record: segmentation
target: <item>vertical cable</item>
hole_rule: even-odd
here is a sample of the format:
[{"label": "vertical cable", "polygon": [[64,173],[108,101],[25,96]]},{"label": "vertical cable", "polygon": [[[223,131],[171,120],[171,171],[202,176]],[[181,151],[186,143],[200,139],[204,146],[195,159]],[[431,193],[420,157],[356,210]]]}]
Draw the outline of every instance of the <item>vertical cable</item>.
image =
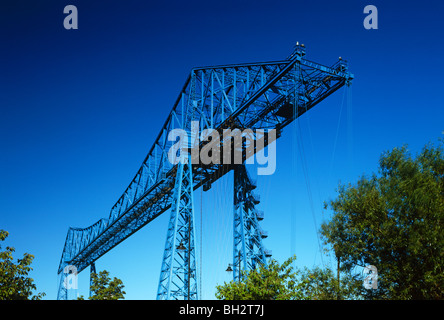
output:
[{"label": "vertical cable", "polygon": [[[321,262],[323,266],[325,264],[324,263],[322,255],[322,246],[319,238],[319,234],[318,230],[316,217],[314,207],[313,198],[311,190],[310,176],[308,171],[308,167],[306,158],[306,154],[304,148],[301,134],[299,134],[299,138],[298,140],[300,152],[301,161],[301,165],[305,180],[310,206],[311,211],[315,229],[315,231],[317,239],[319,251],[321,254]],[[301,128],[299,131],[302,132]],[[299,121],[298,124],[299,126]]]},{"label": "vertical cable", "polygon": [[[293,113],[293,117],[295,117],[293,124],[292,145],[292,175],[294,176],[294,180],[296,180],[297,172],[297,147],[298,127],[297,122],[299,121],[298,112],[298,85],[300,82],[301,73],[300,75],[300,67],[299,63],[295,63],[294,88],[294,92]],[[290,255],[293,256],[296,252],[296,208],[295,197],[292,198],[291,209],[290,242]],[[294,185],[297,186],[296,182]],[[288,95],[291,96],[291,93]]]},{"label": "vertical cable", "polygon": [[[201,182],[201,188],[200,186],[201,192],[201,196],[200,215],[200,256],[199,285],[199,295],[202,300],[202,271],[203,267],[202,260],[203,262],[202,256],[203,236],[202,230],[203,228],[203,186]],[[202,169],[202,165],[199,159],[200,164]],[[201,179],[202,180],[203,178],[203,174]],[[201,168],[201,172],[203,172],[202,170]]]},{"label": "vertical cable", "polygon": [[336,133],[334,143],[332,155],[331,159],[329,175],[328,182],[332,181],[331,180],[331,173],[333,170],[333,166],[335,154],[337,143],[339,132],[341,121],[342,114],[344,103],[345,98],[346,94],[346,89],[344,89],[343,94],[340,110],[339,115]]},{"label": "vertical cable", "polygon": [[353,168],[353,129],[352,108],[352,91],[351,84],[347,85],[345,89],[347,93],[347,102],[346,100],[347,108],[347,129],[348,151],[348,155],[349,167]]}]

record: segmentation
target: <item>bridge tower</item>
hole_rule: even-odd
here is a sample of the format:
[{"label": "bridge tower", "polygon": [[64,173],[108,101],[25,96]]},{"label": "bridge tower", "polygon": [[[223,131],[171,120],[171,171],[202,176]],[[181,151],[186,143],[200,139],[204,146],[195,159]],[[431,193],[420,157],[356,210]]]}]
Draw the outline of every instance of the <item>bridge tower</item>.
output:
[{"label": "bridge tower", "polygon": [[[212,184],[229,172],[234,171],[233,236],[233,260],[231,266],[234,280],[241,280],[241,272],[253,269],[259,264],[266,264],[271,252],[264,249],[263,240],[268,235],[259,227],[264,214],[256,208],[260,198],[253,191],[257,186],[246,171],[245,160],[274,141],[267,135],[257,139],[252,149],[241,144],[242,158],[239,163],[196,163],[192,150],[178,162],[171,162],[168,155],[177,142],[169,138],[169,133],[175,130],[184,130],[192,142],[187,148],[206,147],[209,142],[193,135],[193,121],[203,130],[216,130],[220,135],[226,130],[275,130],[278,139],[285,127],[345,85],[349,86],[354,76],[348,70],[348,63],[341,58],[330,67],[305,59],[305,46],[297,43],[291,55],[285,59],[276,61],[225,65],[193,68],[179,93],[172,109],[139,169],[125,190],[112,207],[108,216],[85,228],[69,227],[57,272],[60,277],[58,299],[68,299],[69,280],[89,266],[95,273],[95,261],[160,215],[169,210],[170,215],[157,292],[157,299],[198,299],[198,267],[196,263],[195,222],[194,216],[193,191],[202,187],[205,192]],[[259,140],[263,142],[262,147],[258,147]]]},{"label": "bridge tower", "polygon": [[271,252],[265,249],[262,239],[268,237],[267,232],[260,228],[259,221],[264,218],[263,211],[256,210],[256,206],[260,201],[259,195],[252,192],[256,187],[256,184],[252,181],[247,171],[245,164],[235,166],[234,171],[234,208],[233,231],[233,260],[232,264],[233,278],[236,281],[241,281],[241,271],[245,272],[249,270],[255,269],[258,263],[266,266],[267,262],[266,258],[271,256]]},{"label": "bridge tower", "polygon": [[198,300],[197,275],[198,275],[196,261],[195,236],[194,238],[195,226],[193,196],[193,177],[192,172],[191,157],[187,157],[185,163],[179,163],[175,183],[172,207],[169,222],[165,247],[162,263],[157,296],[157,300],[169,300],[173,299],[194,300]]}]

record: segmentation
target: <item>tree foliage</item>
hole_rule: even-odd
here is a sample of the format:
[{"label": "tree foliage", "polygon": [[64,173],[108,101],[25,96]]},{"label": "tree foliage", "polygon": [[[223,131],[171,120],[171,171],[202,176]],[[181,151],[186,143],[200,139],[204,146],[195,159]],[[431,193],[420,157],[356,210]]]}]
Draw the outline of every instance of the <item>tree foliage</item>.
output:
[{"label": "tree foliage", "polygon": [[[17,263],[14,263],[13,256],[14,248],[7,246],[5,251],[0,251],[0,300],[40,300],[46,294],[40,293],[33,295],[32,291],[37,289],[33,279],[28,276],[29,272],[32,271],[31,264],[34,258],[33,254],[25,253],[22,259],[17,259]],[[8,237],[9,233],[4,230],[0,230],[0,241],[4,241]],[[0,244],[0,249],[2,248]]]},{"label": "tree foliage", "polygon": [[[91,273],[91,286],[90,288],[91,292],[91,296],[87,299],[92,300],[115,300],[124,299],[125,291],[123,291],[124,287],[122,280],[115,277],[111,280],[109,276],[109,271],[104,270],[98,273]],[[83,295],[78,299],[83,301]]]},{"label": "tree foliage", "polygon": [[311,269],[307,268],[301,271],[299,279],[302,285],[300,288],[301,292],[300,293],[305,299],[316,300],[356,300],[364,298],[363,297],[362,275],[350,272],[342,272],[340,277],[338,278],[333,270],[329,267],[315,267]]},{"label": "tree foliage", "polygon": [[[371,175],[360,177],[355,184],[339,185],[337,198],[324,205],[332,209],[334,214],[331,220],[322,224],[320,233],[329,251],[333,252],[338,263],[336,274],[329,267],[298,270],[290,268],[293,258],[280,265],[273,259],[268,268],[262,266],[245,274],[242,282],[232,282],[217,287],[216,298],[221,299],[318,299],[322,300],[339,299],[444,299],[444,234],[442,230],[444,215],[444,140],[440,140],[438,146],[428,144],[413,158],[406,146],[383,153],[380,158],[378,172]],[[363,287],[364,274],[355,270],[372,264],[378,269],[377,289],[367,289]]]},{"label": "tree foliage", "polygon": [[338,191],[338,197],[327,204],[334,212],[332,219],[320,227],[325,243],[334,247],[341,260],[341,270],[350,270],[356,266],[375,265],[378,271],[378,290],[368,290],[367,297],[382,299],[444,299],[444,234],[442,230],[444,214],[444,160],[443,141],[441,140],[438,146],[427,145],[416,157],[412,157],[406,146],[383,153],[380,159],[378,173],[361,177],[356,184],[340,185]]},{"label": "tree foliage", "polygon": [[287,300],[300,299],[298,288],[297,272],[291,264],[296,258],[293,256],[280,265],[276,260],[272,259],[267,266],[260,265],[256,268],[248,272],[241,272],[242,281],[232,281],[217,286],[216,298],[222,300]]},{"label": "tree foliage", "polygon": [[261,266],[243,274],[242,281],[231,281],[222,285],[217,286],[216,298],[222,300],[326,300],[349,299],[358,299],[362,298],[362,279],[349,273],[344,273],[338,281],[333,271],[329,268],[324,268],[316,267],[312,269],[305,268],[301,270],[291,265],[297,257],[293,256],[280,265],[274,258],[269,262],[268,266]]}]

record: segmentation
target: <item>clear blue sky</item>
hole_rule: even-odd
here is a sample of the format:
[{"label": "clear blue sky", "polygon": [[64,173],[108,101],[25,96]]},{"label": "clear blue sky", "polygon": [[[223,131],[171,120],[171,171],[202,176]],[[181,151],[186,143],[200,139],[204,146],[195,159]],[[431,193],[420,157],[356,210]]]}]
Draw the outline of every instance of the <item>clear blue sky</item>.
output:
[{"label": "clear blue sky", "polygon": [[[355,78],[350,91],[351,103],[342,103],[344,90],[338,91],[301,118],[297,127],[288,128],[277,144],[277,169],[275,175],[258,178],[258,190],[261,195],[260,209],[265,211],[264,229],[270,233],[264,244],[280,262],[296,253],[298,266],[330,265],[334,261],[320,252],[316,231],[331,214],[322,209],[322,201],[334,198],[338,182],[354,182],[362,174],[376,170],[381,152],[407,143],[414,153],[429,141],[436,141],[444,131],[443,64],[444,3],[440,1],[377,1],[371,0],[329,1],[145,1],[125,0],[100,2],[67,0],[33,1],[7,0],[0,7],[0,227],[10,232],[7,244],[16,248],[16,259],[26,251],[35,255],[32,275],[39,291],[46,292],[46,299],[56,299],[58,285],[57,270],[68,226],[86,227],[109,214],[109,210],[130,182],[150,148],[192,67],[283,59],[290,54],[296,41],[306,44],[308,59],[327,65],[334,63],[340,55],[348,61]],[[97,270],[107,270],[124,281],[127,299],[155,299],[169,213],[165,213],[96,262]],[[202,260],[202,299],[214,299],[214,285],[232,279],[225,270],[232,256],[232,175],[215,184],[202,200],[203,225]],[[63,8],[71,3],[79,10],[79,30],[63,29]],[[363,8],[369,4],[377,5],[379,15],[379,30],[365,30]],[[87,269],[80,275],[78,292],[87,296],[89,275]],[[200,230],[201,190],[196,192],[196,219]],[[297,147],[296,134],[300,134],[301,147]]]}]

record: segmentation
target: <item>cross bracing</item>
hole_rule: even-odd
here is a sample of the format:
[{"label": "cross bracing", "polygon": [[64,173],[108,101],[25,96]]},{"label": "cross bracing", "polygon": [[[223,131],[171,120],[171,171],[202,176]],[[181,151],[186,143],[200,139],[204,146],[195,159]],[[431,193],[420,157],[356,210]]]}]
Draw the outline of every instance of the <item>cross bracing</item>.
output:
[{"label": "cross bracing", "polygon": [[[79,273],[118,244],[172,207],[177,189],[177,173],[183,171],[179,164],[173,164],[168,158],[168,152],[175,142],[168,139],[169,133],[174,129],[182,129],[191,135],[193,123],[198,125],[200,130],[214,129],[222,135],[220,143],[223,144],[223,130],[248,129],[263,131],[262,135],[256,133],[256,139],[263,142],[254,144],[251,148],[243,144],[242,161],[272,142],[266,131],[276,129],[277,139],[287,125],[343,86],[349,84],[354,77],[348,70],[347,61],[340,59],[330,67],[305,59],[305,47],[297,45],[293,53],[286,59],[278,61],[227,65],[193,68],[178,95],[173,107],[136,174],[121,196],[112,207],[107,218],[103,218],[88,228],[69,228],[58,270],[59,275],[67,265],[74,265]],[[191,189],[195,190],[202,186],[207,189],[217,180],[235,168],[238,164],[222,162],[206,164],[192,161],[192,169]],[[195,148],[203,148],[207,142],[196,140]]]}]

